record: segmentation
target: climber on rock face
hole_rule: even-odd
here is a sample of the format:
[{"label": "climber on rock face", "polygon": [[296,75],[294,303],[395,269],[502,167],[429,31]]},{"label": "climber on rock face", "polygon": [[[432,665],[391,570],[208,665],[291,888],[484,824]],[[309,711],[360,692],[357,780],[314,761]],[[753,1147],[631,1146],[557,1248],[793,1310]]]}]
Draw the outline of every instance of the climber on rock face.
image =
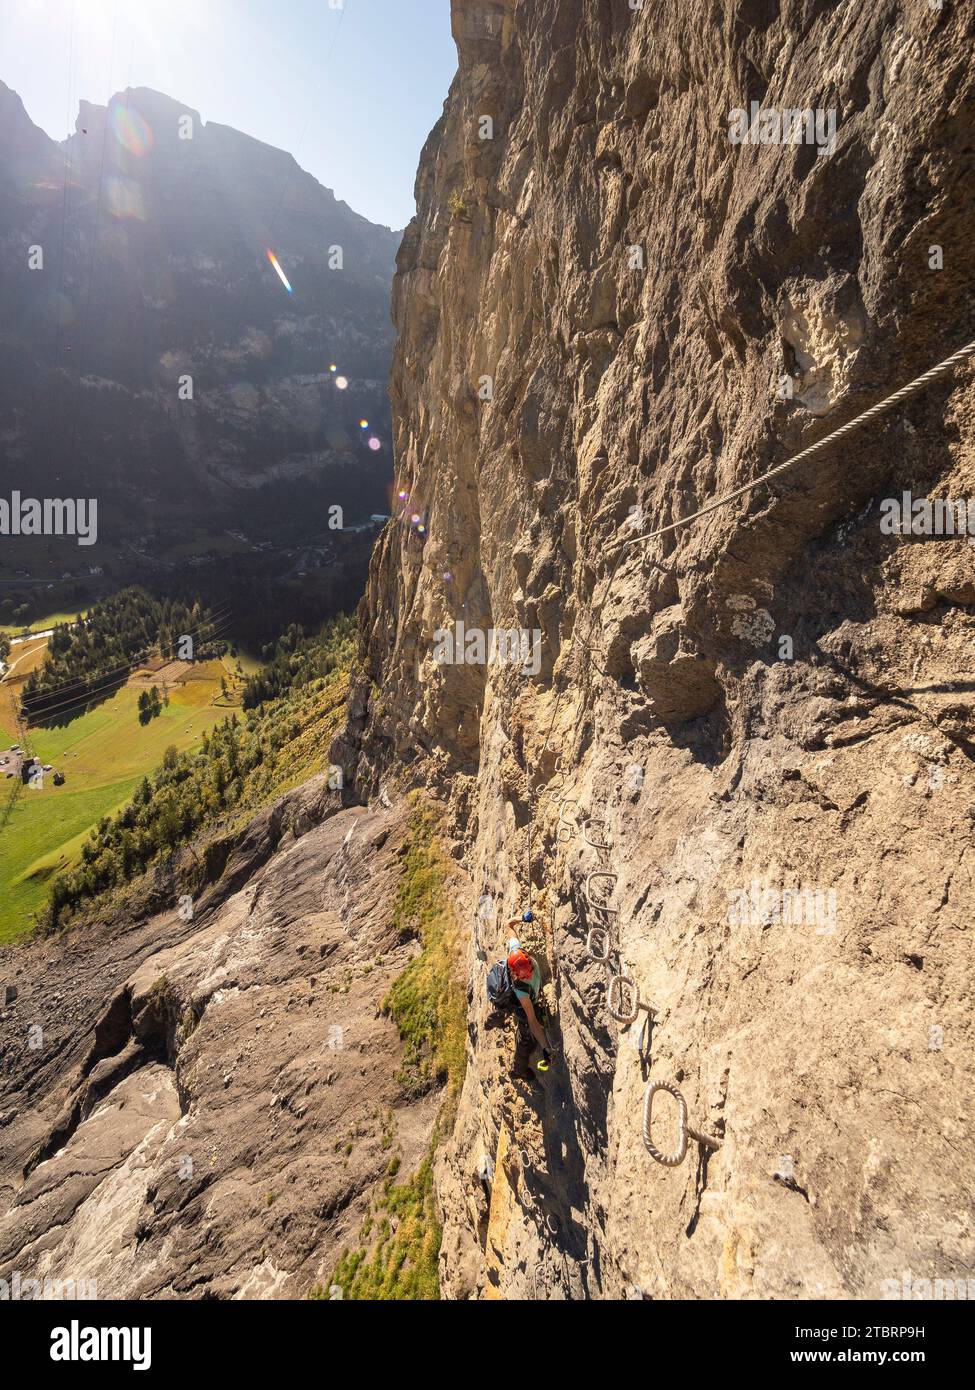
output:
[{"label": "climber on rock face", "polygon": [[[540,1088],[540,1082],[528,1063],[536,1044],[543,1052],[542,1070],[548,1066],[550,1050],[548,1040],[536,1011],[539,997],[541,980],[539,966],[523,948],[516,936],[509,939],[507,959],[494,965],[488,974],[487,989],[489,1000],[494,1007],[484,1026],[489,1028],[503,1025],[507,1014],[515,1014],[517,1024],[517,1041],[511,1072],[512,1079],[528,1081],[532,1085]],[[509,924],[509,929],[523,921],[533,921],[531,913],[525,913],[522,919],[514,918]]]},{"label": "climber on rock face", "polygon": [[520,1011],[517,1015],[518,1034],[511,1074],[513,1078],[527,1080],[534,1085],[539,1085],[537,1077],[528,1064],[536,1043],[543,1053],[543,1069],[547,1068],[549,1057],[549,1043],[536,1011],[541,982],[538,964],[518,946],[508,954],[507,964],[513,979],[513,991]]}]

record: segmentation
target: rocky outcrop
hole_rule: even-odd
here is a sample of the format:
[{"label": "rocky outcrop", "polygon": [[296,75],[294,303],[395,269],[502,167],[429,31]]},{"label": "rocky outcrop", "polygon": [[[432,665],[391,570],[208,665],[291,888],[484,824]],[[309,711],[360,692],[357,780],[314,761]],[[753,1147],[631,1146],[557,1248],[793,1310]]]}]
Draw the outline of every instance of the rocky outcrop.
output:
[{"label": "rocky outcrop", "polygon": [[426,1151],[440,1103],[437,1089],[406,1088],[400,1076],[402,1048],[396,1027],[380,1006],[387,990],[421,948],[412,933],[394,925],[390,909],[399,884],[405,829],[403,811],[338,809],[321,777],[260,815],[229,857],[223,876],[191,905],[149,919],[1,952],[8,1006],[0,1011],[0,1278],[90,1288],[99,1297],[303,1297],[329,1277],[396,1162],[411,1174]]},{"label": "rocky outcrop", "polygon": [[[968,1120],[972,1093],[969,957],[973,772],[972,551],[964,536],[886,535],[879,522],[883,498],[975,496],[972,369],[963,369],[839,447],[680,531],[622,549],[622,541],[675,520],[787,458],[972,339],[975,260],[963,190],[972,178],[972,13],[963,7],[726,3],[666,6],[562,0],[453,0],[460,70],[417,177],[418,213],[401,246],[393,298],[398,338],[392,381],[401,514],[378,544],[361,619],[366,670],[338,757],[369,793],[423,784],[448,804],[472,904],[469,1066],[455,1134],[439,1165],[443,1288],[450,1297],[882,1297],[887,1278],[971,1275]],[[528,898],[527,863],[560,1051],[539,1102],[514,1093],[504,1075],[511,1041],[483,1031],[483,974]],[[658,1078],[680,1087],[693,1125],[721,1142],[671,1169],[655,1163],[640,1138],[644,1087]],[[436,661],[437,636],[460,620],[470,629],[539,631],[540,666]],[[585,948],[590,927],[612,927],[615,967],[634,982],[654,1013],[622,1026],[607,1013],[607,970]],[[652,1116],[656,1146],[674,1148],[675,1105],[661,1094]],[[801,143],[771,143],[786,111],[810,112]],[[735,121],[755,103],[761,143],[731,139]]]}]

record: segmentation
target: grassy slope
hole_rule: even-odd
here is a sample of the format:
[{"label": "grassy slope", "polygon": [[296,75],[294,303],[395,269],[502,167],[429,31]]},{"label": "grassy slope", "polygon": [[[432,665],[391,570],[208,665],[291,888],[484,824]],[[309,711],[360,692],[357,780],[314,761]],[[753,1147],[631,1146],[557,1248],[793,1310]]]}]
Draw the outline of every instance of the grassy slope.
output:
[{"label": "grassy slope", "polygon": [[[42,791],[22,791],[0,843],[0,943],[30,928],[30,915],[45,901],[50,874],[75,862],[88,831],[103,816],[122,808],[144,775],[160,763],[169,744],[183,750],[197,746],[204,734],[231,711],[218,688],[223,666],[217,662],[206,664],[207,677],[170,692],[170,704],[146,726],[139,725],[137,713],[138,690],[127,688],[67,725],[32,730],[31,737],[35,754],[66,774],[66,785],[55,789],[48,774]],[[13,783],[0,780],[0,800],[5,802]]]},{"label": "grassy slope", "polygon": [[32,621],[21,628],[14,626],[11,630],[16,636],[22,631],[40,632],[48,630],[59,624],[66,623],[74,623],[79,615],[83,617],[87,615],[87,609],[83,604],[78,610],[70,611],[59,610]]},{"label": "grassy slope", "polygon": [[[245,676],[249,677],[257,674],[261,669],[263,664],[260,658],[251,652],[241,648],[238,651],[238,659]],[[234,659],[227,658],[232,662]]]},{"label": "grassy slope", "polygon": [[[416,1172],[397,1185],[395,1158],[380,1198],[375,1202],[360,1231],[358,1246],[343,1251],[328,1287],[341,1287],[344,1300],[434,1300],[439,1298],[438,1261],[441,1237],[433,1184],[433,1161],[440,1139],[449,1132],[466,1065],[466,998],[463,984],[460,931],[450,895],[448,862],[439,845],[432,821],[417,806],[413,817],[401,884],[392,910],[394,922],[402,933],[419,932],[422,950],[393,984],[383,1005],[397,1025],[405,1047],[400,1079],[407,1091],[418,1095],[432,1084],[445,1084],[445,1098],[428,1151]],[[324,1286],[316,1286],[309,1296],[320,1300],[330,1296]]]},{"label": "grassy slope", "polygon": [[[324,677],[299,686],[243,718],[217,696],[217,723],[223,723],[229,714],[237,713],[242,748],[260,744],[264,755],[258,764],[245,773],[238,799],[205,822],[192,836],[199,853],[193,861],[199,866],[207,844],[246,826],[258,809],[328,767],[328,750],[345,717],[349,680],[345,664]],[[146,878],[137,873],[130,881],[97,893],[94,898],[83,898],[62,922],[70,926],[142,910]],[[183,795],[198,796],[211,783],[212,759],[194,758],[192,749],[182,751],[192,764],[191,778]],[[87,830],[59,850],[74,864],[89,836]],[[351,642],[345,650],[336,653],[341,663],[351,660]],[[173,850],[186,841],[168,843],[164,852],[168,858]],[[148,769],[151,783],[157,778],[158,766]],[[40,859],[33,867],[45,871],[49,864]],[[54,859],[53,868],[62,868]]]},{"label": "grassy slope", "polygon": [[8,731],[17,727],[16,712],[19,707],[23,685],[32,671],[39,668],[43,663],[48,643],[46,638],[30,642],[26,642],[13,648],[7,660],[9,669],[7,675],[0,684],[0,722]]}]

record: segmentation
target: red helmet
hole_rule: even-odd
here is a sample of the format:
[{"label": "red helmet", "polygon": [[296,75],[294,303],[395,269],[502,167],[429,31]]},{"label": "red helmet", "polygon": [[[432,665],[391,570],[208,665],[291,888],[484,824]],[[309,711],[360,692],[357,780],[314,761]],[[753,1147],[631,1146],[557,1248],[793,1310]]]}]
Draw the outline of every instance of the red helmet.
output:
[{"label": "red helmet", "polygon": [[512,975],[517,979],[524,981],[531,979],[534,972],[534,965],[530,956],[520,949],[512,952],[507,958],[507,965]]}]

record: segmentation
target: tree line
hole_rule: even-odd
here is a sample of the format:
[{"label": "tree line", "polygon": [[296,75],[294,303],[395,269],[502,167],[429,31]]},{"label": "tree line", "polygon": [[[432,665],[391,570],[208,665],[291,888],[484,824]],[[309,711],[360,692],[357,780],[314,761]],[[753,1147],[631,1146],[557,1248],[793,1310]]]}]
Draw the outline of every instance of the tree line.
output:
[{"label": "tree line", "polygon": [[251,709],[276,698],[296,686],[327,675],[348,659],[355,636],[355,620],[350,614],[342,614],[326,623],[318,634],[306,636],[301,624],[292,623],[276,642],[262,648],[263,668],[245,683],[242,701],[244,709]]},{"label": "tree line", "polygon": [[133,585],[94,605],[86,618],[78,617],[74,624],[60,624],[53,630],[44,664],[27,679],[21,700],[29,723],[38,724],[48,717],[60,722],[82,712],[93,699],[106,699],[125,683],[133,665],[155,652],[164,659],[186,654],[181,638],[191,638],[193,659],[204,660],[222,655],[228,646],[215,635],[216,627],[211,614],[198,601],[189,603],[176,598],[156,598],[142,588]]},{"label": "tree line", "polygon": [[324,753],[320,722],[341,710],[345,698],[341,676],[351,662],[354,648],[352,619],[344,615],[326,625],[321,634],[306,638],[296,631],[285,635],[272,655],[276,692],[249,709],[243,722],[235,712],[203,737],[201,747],[182,753],[170,746],[159,769],[143,779],[127,805],[113,817],[103,817],[82,848],[79,867],[54,879],[43,925],[57,927],[85,902],[130,881],[235,810],[253,809],[279,790],[293,769],[296,742],[304,731],[317,730],[310,744],[320,758]]}]

